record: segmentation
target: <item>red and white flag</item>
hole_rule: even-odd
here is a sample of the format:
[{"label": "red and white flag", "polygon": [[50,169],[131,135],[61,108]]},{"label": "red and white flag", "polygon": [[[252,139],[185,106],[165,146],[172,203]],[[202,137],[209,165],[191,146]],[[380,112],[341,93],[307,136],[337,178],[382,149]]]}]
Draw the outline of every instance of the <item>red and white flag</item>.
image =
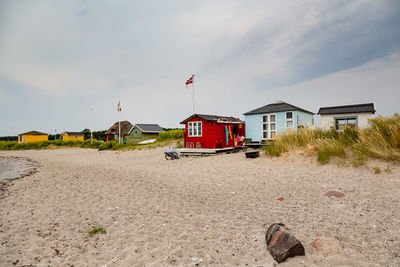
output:
[{"label": "red and white flag", "polygon": [[121,110],[120,104],[120,100],[118,103],[117,111],[120,112],[121,112],[122,108]]},{"label": "red and white flag", "polygon": [[193,84],[194,80],[194,75],[192,75],[186,82],[186,88],[188,84]]}]

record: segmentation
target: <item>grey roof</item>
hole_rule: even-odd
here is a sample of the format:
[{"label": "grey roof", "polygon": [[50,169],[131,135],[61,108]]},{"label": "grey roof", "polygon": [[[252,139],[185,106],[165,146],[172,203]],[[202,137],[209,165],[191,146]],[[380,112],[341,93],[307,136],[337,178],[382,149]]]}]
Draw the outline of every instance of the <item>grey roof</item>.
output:
[{"label": "grey roof", "polygon": [[244,113],[244,115],[257,114],[267,113],[276,112],[292,111],[297,110],[312,114],[314,115],[314,113],[298,107],[287,103],[282,101],[277,101],[279,102],[272,103],[256,109],[248,112]]},{"label": "grey roof", "polygon": [[85,135],[81,132],[64,132],[61,134],[67,133],[69,135],[83,136]]},{"label": "grey roof", "polygon": [[164,130],[157,124],[134,124],[144,133],[157,133],[164,132]]},{"label": "grey roof", "polygon": [[194,114],[189,117],[181,122],[180,123],[180,124],[184,124],[189,120],[195,117],[199,117],[207,121],[216,121],[221,120],[229,122],[244,122],[236,118],[232,117],[223,116],[213,115],[198,114]]},{"label": "grey roof", "polygon": [[322,115],[331,114],[336,114],[357,113],[370,113],[374,114],[376,110],[374,108],[374,104],[372,103],[367,103],[363,104],[347,105],[341,106],[321,107],[318,112],[318,114]]},{"label": "grey roof", "polygon": [[[122,121],[120,122],[121,128],[121,135],[128,135],[133,126],[129,121]],[[112,134],[118,134],[119,132],[119,122],[116,122],[107,130],[105,134],[107,135]]]},{"label": "grey roof", "polygon": [[49,134],[37,131],[31,130],[33,131],[31,131],[24,133],[18,134],[21,135],[47,135]]}]

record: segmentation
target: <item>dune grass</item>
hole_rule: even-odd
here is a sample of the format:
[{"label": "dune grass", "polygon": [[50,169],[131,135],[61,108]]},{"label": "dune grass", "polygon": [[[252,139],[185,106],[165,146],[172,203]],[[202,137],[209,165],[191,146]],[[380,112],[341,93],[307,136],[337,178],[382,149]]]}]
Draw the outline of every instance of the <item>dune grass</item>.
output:
[{"label": "dune grass", "polygon": [[318,161],[322,164],[327,164],[332,157],[338,157],[344,159],[348,159],[353,166],[359,166],[364,164],[370,158],[375,158],[400,163],[400,114],[395,114],[392,116],[380,116],[369,120],[369,127],[365,129],[360,129],[353,126],[346,126],[342,132],[338,133],[334,129],[328,130],[324,130],[316,128],[300,129],[297,131],[289,131],[278,134],[275,140],[268,145],[264,147],[266,154],[273,156],[279,156],[283,153],[296,150],[307,150],[312,151],[317,154]]},{"label": "dune grass", "polygon": [[140,145],[137,143],[144,140],[132,140],[127,142],[123,144],[120,144],[116,141],[111,141],[102,143],[99,147],[99,150],[129,150],[140,149],[151,148],[162,147],[173,144],[177,147],[183,147],[182,143],[184,135],[182,129],[178,129],[174,130],[171,130],[160,133],[156,139],[154,143]]},{"label": "dune grass", "polygon": [[96,227],[98,228],[94,228],[91,230],[87,232],[92,235],[98,233],[106,234],[104,233],[106,233],[105,229],[101,227]]},{"label": "dune grass", "polygon": [[71,141],[57,140],[53,140],[51,141],[44,141],[28,143],[20,143],[20,144],[16,141],[0,141],[0,150],[20,150],[37,149],[35,150],[42,149],[51,149],[61,147],[71,147],[94,148],[98,148],[100,145],[102,143],[94,139],[92,144],[90,140],[80,141]]},{"label": "dune grass", "polygon": [[173,144],[176,144],[177,147],[182,147],[183,135],[183,130],[178,129],[176,130],[172,130],[161,133],[154,143],[142,145],[139,145],[138,142],[143,140],[133,140],[124,144],[120,144],[116,141],[100,142],[94,139],[92,144],[90,140],[80,141],[68,141],[58,140],[46,141],[27,143],[26,144],[22,143],[20,144],[16,141],[0,141],[0,150],[18,150],[37,149],[35,150],[44,149],[51,149],[61,147],[71,147],[92,148],[96,148],[100,151],[105,150],[129,150],[147,148],[152,148],[161,147]]},{"label": "dune grass", "polygon": [[164,141],[173,140],[182,139],[184,136],[184,130],[180,129],[174,129],[176,130],[171,130],[160,133],[157,139],[157,141]]}]

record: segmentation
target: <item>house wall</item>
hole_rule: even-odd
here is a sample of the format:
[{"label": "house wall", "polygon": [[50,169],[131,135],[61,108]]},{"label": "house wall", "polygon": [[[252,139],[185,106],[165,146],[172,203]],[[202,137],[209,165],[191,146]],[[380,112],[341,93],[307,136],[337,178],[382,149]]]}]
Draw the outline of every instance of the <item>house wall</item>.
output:
[{"label": "house wall", "polygon": [[144,133],[135,125],[129,135],[127,135],[124,139],[127,141],[133,140],[136,141],[140,141],[152,139],[156,139],[159,135],[158,133]]},{"label": "house wall", "polygon": [[21,137],[20,139],[21,134],[20,136],[19,134],[18,139],[18,143],[25,143],[36,142],[47,141],[48,139],[48,135],[22,135],[22,140],[20,141]]},{"label": "house wall", "polygon": [[84,141],[84,136],[82,135],[69,135],[65,133],[64,133],[62,137],[63,140],[66,141]]},{"label": "house wall", "polygon": [[326,129],[327,130],[334,126],[334,118],[343,117],[357,117],[357,121],[359,129],[360,128],[366,128],[368,125],[368,119],[372,118],[372,113],[349,113],[347,114],[333,114],[321,115],[321,125],[322,129]]},{"label": "house wall", "polygon": [[259,114],[251,114],[249,115],[245,115],[246,134],[246,138],[249,139],[250,139],[254,142],[260,142],[261,140],[261,115]]},{"label": "house wall", "polygon": [[[286,111],[284,112],[275,112],[271,113],[255,114],[245,115],[246,131],[246,138],[250,138],[254,142],[258,142],[262,141],[262,116],[264,115],[275,114],[277,119],[277,131],[280,132],[287,130],[286,123]],[[289,110],[293,113],[293,126],[291,129],[297,130],[298,125],[304,125],[304,127],[309,127],[313,125],[313,115],[305,112],[299,111],[293,111]]]},{"label": "house wall", "polygon": [[[314,125],[314,115],[312,114],[301,111],[297,111],[296,110],[295,115],[296,113],[295,120],[296,125],[295,123],[296,129],[299,125],[303,125],[305,128],[310,127]],[[298,124],[297,121],[297,115],[298,117]]]},{"label": "house wall", "polygon": [[136,126],[134,126],[129,135],[129,137],[134,138],[142,138],[143,134],[141,130]]}]

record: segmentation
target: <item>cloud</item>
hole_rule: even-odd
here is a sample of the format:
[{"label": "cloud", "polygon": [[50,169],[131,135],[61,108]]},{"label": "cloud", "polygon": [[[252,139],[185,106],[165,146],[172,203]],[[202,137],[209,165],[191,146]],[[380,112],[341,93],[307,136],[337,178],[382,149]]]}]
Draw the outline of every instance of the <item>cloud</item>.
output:
[{"label": "cloud", "polygon": [[[49,128],[78,129],[88,127],[89,119],[87,112],[89,106],[95,107],[95,128],[105,129],[116,120],[115,104],[120,99],[124,106],[123,118],[135,122],[154,122],[166,126],[178,126],[178,122],[191,113],[191,90],[185,89],[184,83],[192,73],[196,74],[196,99],[198,112],[226,115],[238,115],[259,104],[267,104],[270,98],[279,99],[286,95],[290,99],[302,99],[308,88],[296,87],[309,81],[318,81],[328,76],[384,59],[400,50],[400,36],[399,31],[400,7],[397,1],[374,1],[370,0],[346,1],[245,1],[76,1],[56,2],[48,0],[39,3],[32,1],[1,1],[0,12],[0,80],[1,112],[8,116],[0,118],[1,125],[5,125],[0,134],[15,134],[18,129],[34,128],[35,119],[45,116],[47,110],[53,110],[58,116],[49,116],[42,127]],[[9,112],[17,101],[25,103],[32,119],[24,118],[22,113]],[[352,99],[361,98],[359,94],[353,93]],[[78,119],[67,120],[71,113]]]}]

